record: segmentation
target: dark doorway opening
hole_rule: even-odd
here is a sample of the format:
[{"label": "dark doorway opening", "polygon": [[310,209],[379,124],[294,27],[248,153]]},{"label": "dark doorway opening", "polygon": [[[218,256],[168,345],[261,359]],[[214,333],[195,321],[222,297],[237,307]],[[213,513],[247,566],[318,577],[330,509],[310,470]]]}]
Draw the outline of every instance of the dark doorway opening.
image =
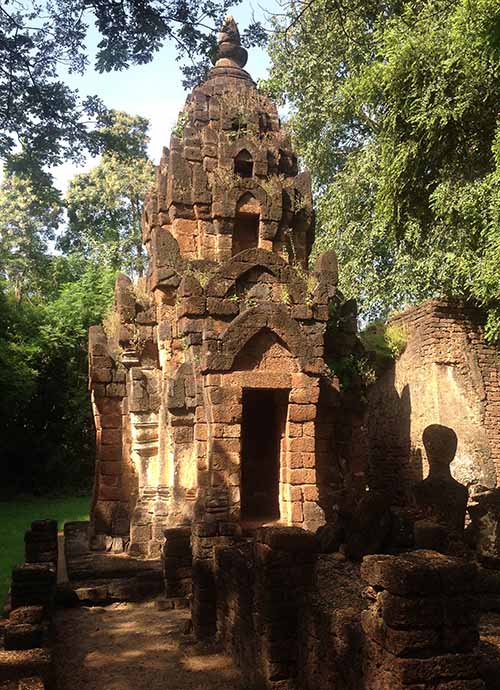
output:
[{"label": "dark doorway opening", "polygon": [[242,213],[236,215],[233,234],[232,251],[233,256],[244,250],[257,247],[259,234],[259,214],[248,214]]},{"label": "dark doorway opening", "polygon": [[284,432],[288,399],[288,391],[282,390],[254,389],[244,389],[243,394],[243,401],[241,467],[241,512],[243,520],[254,522],[264,522],[280,519],[279,502],[280,460],[281,448]]}]

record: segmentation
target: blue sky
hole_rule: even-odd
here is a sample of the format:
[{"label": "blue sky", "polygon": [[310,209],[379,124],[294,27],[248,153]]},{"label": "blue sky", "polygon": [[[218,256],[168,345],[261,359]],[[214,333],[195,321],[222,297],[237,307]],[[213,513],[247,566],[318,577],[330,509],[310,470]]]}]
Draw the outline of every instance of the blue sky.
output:
[{"label": "blue sky", "polygon": [[[153,161],[158,162],[161,155],[162,147],[169,144],[170,130],[177,120],[178,113],[182,108],[187,95],[182,86],[182,77],[173,42],[166,44],[157,54],[151,64],[132,67],[126,71],[98,74],[92,68],[93,57],[98,38],[95,28],[90,29],[88,39],[88,48],[92,64],[84,75],[68,74],[61,75],[70,87],[78,89],[82,96],[98,94],[108,107],[147,117],[151,124],[149,152]],[[254,0],[243,0],[242,4],[230,10],[242,31],[251,21],[253,16],[261,21],[265,20],[267,12],[281,11],[275,0],[264,0],[258,3]],[[263,78],[267,75],[269,60],[265,50],[254,48],[249,51],[249,57],[246,68],[255,80]],[[90,160],[82,169],[69,162],[53,170],[56,184],[63,192],[67,187],[68,182],[75,173],[87,169],[96,163]]]}]

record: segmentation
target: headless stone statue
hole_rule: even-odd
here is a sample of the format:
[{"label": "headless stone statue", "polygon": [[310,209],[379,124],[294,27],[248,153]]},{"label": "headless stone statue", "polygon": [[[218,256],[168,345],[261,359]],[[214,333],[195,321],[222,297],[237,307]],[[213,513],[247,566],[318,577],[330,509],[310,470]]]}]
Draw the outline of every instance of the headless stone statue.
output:
[{"label": "headless stone statue", "polygon": [[468,498],[467,488],[455,480],[451,474],[450,465],[454,458],[457,447],[457,437],[453,429],[437,424],[427,426],[423,433],[423,443],[426,451],[430,469],[428,477],[415,485],[414,490],[415,501],[422,519],[428,523],[434,523],[454,536],[459,538],[463,536],[465,516]]}]

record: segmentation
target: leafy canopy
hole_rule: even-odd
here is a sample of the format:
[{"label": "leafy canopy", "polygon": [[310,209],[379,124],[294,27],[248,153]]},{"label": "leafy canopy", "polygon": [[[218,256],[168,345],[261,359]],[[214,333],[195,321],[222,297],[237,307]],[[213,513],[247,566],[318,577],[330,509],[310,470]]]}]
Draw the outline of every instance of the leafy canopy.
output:
[{"label": "leafy canopy", "polygon": [[143,275],[145,266],[141,230],[141,217],[144,197],[154,183],[154,166],[147,156],[148,122],[143,118],[116,111],[109,111],[107,125],[100,133],[106,145],[99,164],[86,173],[76,175],[71,182],[66,197],[68,216],[68,226],[58,240],[58,247],[65,252],[77,251],[88,257],[96,252],[107,257],[114,267],[133,274]]},{"label": "leafy canopy", "polygon": [[500,336],[500,69],[500,6],[497,0],[351,0],[348,4],[318,0],[311,3],[295,2],[289,6],[289,16],[279,22],[271,44],[272,72],[265,88],[289,103],[291,127],[298,150],[313,173],[316,187],[319,227],[317,250],[335,248],[339,255],[343,291],[358,300],[364,317],[378,317],[427,297],[453,295],[473,298],[488,311],[487,333],[492,340]]},{"label": "leafy canopy", "polygon": [[[87,47],[89,25],[94,24],[100,36],[94,68],[99,72],[125,69],[132,65],[148,63],[166,42],[171,41],[176,45],[178,58],[188,63],[184,68],[187,84],[198,80],[206,71],[209,58],[215,48],[216,34],[229,7],[238,4],[241,0],[111,0],[44,0],[34,3],[29,0],[0,3],[0,158],[37,169],[47,165],[55,165],[66,159],[80,161],[85,150],[97,154],[101,143],[90,125],[100,126],[107,110],[97,97],[81,98],[77,91],[69,88],[60,75],[61,68],[82,74],[90,63]],[[264,34],[259,24],[254,22],[244,34],[247,43],[262,43]]]},{"label": "leafy canopy", "polygon": [[42,294],[42,283],[47,280],[50,260],[47,251],[49,241],[54,240],[56,230],[61,220],[61,200],[57,191],[52,187],[50,179],[46,175],[38,187],[36,179],[6,170],[3,182],[0,187],[0,277],[8,282],[19,300],[25,294]]},{"label": "leafy canopy", "polygon": [[6,171],[0,189],[0,380],[2,416],[0,432],[5,485],[16,491],[44,491],[83,487],[89,481],[94,457],[94,431],[88,395],[87,335],[89,326],[101,322],[111,306],[117,269],[139,272],[143,267],[139,222],[143,198],[153,179],[153,167],[146,155],[148,122],[121,112],[108,111],[103,127],[97,132],[105,144],[101,160],[95,168],[73,180],[65,200],[52,188],[50,176],[45,175],[38,185],[24,169]]}]

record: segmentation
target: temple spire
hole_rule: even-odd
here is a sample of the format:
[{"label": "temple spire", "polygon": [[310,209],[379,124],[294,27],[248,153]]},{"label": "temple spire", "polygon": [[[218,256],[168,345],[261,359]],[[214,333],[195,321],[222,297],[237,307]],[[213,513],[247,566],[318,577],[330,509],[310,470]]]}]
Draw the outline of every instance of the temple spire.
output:
[{"label": "temple spire", "polygon": [[215,64],[218,67],[236,67],[243,68],[247,61],[248,55],[246,49],[241,46],[241,41],[239,31],[236,22],[232,16],[227,16],[224,21],[218,36],[218,45]]}]

